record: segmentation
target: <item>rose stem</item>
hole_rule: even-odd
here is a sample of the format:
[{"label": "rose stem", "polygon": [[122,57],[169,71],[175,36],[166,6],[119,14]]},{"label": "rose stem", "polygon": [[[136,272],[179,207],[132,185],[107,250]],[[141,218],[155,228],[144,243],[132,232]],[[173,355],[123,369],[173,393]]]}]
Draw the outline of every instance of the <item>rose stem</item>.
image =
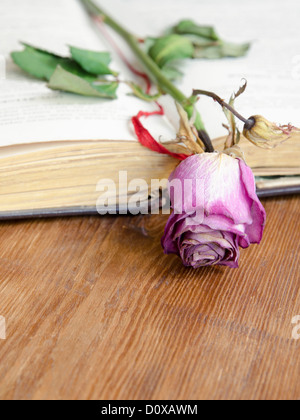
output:
[{"label": "rose stem", "polygon": [[[153,61],[149,55],[140,48],[137,38],[124,28],[111,17],[104,12],[100,7],[95,5],[92,0],[81,0],[81,1],[87,9],[91,16],[101,18],[104,23],[105,23],[118,33],[127,43],[135,54],[138,57],[145,67],[150,77],[157,85],[161,90],[170,95],[179,103],[183,106],[189,117],[192,118],[194,111],[194,105],[169,79],[165,77],[158,65]],[[201,139],[205,145],[208,152],[213,152],[214,150],[211,140],[205,129],[202,119],[198,111],[195,123],[195,126],[199,133]]]},{"label": "rose stem", "polygon": [[217,102],[223,107],[226,108],[234,115],[243,122],[247,128],[247,129],[251,129],[255,123],[255,122],[252,118],[248,119],[244,118],[241,114],[236,111],[232,106],[228,104],[222,99],[219,96],[212,92],[201,90],[194,90],[193,92],[193,96],[202,95],[207,96],[212,98]]}]

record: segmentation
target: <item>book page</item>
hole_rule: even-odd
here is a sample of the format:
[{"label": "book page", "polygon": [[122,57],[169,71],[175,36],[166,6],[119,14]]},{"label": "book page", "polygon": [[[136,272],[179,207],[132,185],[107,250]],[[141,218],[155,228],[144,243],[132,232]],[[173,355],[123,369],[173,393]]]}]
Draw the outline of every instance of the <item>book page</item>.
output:
[{"label": "book page", "polygon": [[[248,88],[245,94],[237,100],[236,107],[246,118],[259,113],[278,123],[291,123],[300,126],[300,71],[299,24],[300,6],[298,0],[286,0],[283,5],[281,0],[254,0],[250,2],[235,0],[224,1],[220,0],[201,1],[197,0],[153,0],[149,2],[138,0],[100,0],[101,5],[118,20],[139,36],[156,35],[161,33],[168,27],[185,18],[192,18],[203,24],[213,24],[224,39],[235,42],[253,41],[251,50],[246,57],[235,59],[211,60],[186,60],[183,65],[185,77],[176,84],[186,95],[190,95],[193,88],[211,90],[228,99],[233,91],[237,90],[243,77],[248,80]],[[67,54],[67,44],[98,50],[111,50],[110,46],[94,28],[78,0],[1,0],[0,11],[0,146],[33,142],[72,140],[95,140],[100,139],[131,140],[136,139],[129,120],[141,109],[148,111],[155,109],[155,105],[145,103],[128,95],[128,87],[120,85],[118,100],[113,101],[82,97],[49,90],[42,81],[38,81],[28,76],[16,67],[9,58],[9,52],[20,48],[17,41],[21,40],[55,52]],[[201,97],[198,107],[203,117],[208,131],[212,138],[227,134],[221,124],[226,121],[219,106],[210,99]],[[146,122],[155,137],[172,138],[177,130],[159,117]],[[112,68],[121,72],[122,79],[140,81],[122,63],[114,51]],[[172,101],[164,98],[162,102],[169,117],[175,125],[177,119]],[[114,36],[130,61],[138,67],[137,61],[119,37]],[[6,63],[6,76],[4,76],[4,63]]]},{"label": "book page", "polygon": [[[99,51],[110,51],[111,47],[96,30],[85,10],[78,0],[1,0],[0,9],[0,55],[2,59],[2,77],[0,77],[0,146],[39,142],[73,140],[136,140],[131,123],[131,118],[141,110],[152,111],[157,109],[156,105],[146,103],[130,95],[130,89],[124,84],[119,85],[118,100],[110,100],[85,97],[51,90],[46,87],[46,83],[35,79],[27,75],[12,62],[9,54],[15,50],[21,50],[20,40],[38,47],[64,55],[68,55],[68,45]],[[136,79],[112,49],[113,62],[110,67],[120,72],[122,80]],[[156,136],[165,135],[169,139],[173,130],[168,121],[157,117],[153,129]],[[127,47],[126,55],[134,60]],[[4,62],[6,67],[4,74]]]},{"label": "book page", "polygon": [[[252,0],[251,2],[235,0],[226,1],[211,0],[202,8],[202,3],[194,0],[190,4],[198,5],[198,12],[193,16],[199,16],[201,21],[215,25],[222,38],[234,42],[252,42],[252,46],[247,56],[243,58],[205,61],[206,60],[187,62],[186,75],[180,87],[187,92],[194,88],[213,91],[223,98],[229,100],[232,93],[237,91],[243,78],[249,83],[246,92],[238,98],[235,105],[239,112],[246,118],[255,115],[261,115],[273,122],[284,124],[291,123],[300,128],[300,27],[299,23],[300,11],[300,2],[296,0]],[[220,111],[220,106],[207,97],[200,100],[199,107],[208,131],[214,138],[226,134],[220,123],[227,121]],[[241,122],[240,129],[244,128]]]}]

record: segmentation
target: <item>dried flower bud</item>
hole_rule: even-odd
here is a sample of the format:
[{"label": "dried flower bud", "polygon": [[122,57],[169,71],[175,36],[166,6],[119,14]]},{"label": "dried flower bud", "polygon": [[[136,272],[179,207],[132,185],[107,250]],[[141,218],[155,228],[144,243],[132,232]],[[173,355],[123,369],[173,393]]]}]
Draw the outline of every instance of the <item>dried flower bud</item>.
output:
[{"label": "dried flower bud", "polygon": [[263,148],[270,149],[274,148],[291,138],[295,134],[299,136],[300,130],[290,124],[283,126],[278,126],[274,123],[269,122],[268,120],[261,116],[252,116],[245,125],[244,129],[243,134],[247,139],[255,145]]}]

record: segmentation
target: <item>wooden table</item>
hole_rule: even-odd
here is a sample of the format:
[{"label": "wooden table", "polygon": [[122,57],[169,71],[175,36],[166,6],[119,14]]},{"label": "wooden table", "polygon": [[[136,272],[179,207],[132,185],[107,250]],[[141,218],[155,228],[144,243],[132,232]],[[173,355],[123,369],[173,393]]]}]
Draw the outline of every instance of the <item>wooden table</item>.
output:
[{"label": "wooden table", "polygon": [[160,246],[160,238],[165,220],[165,216],[139,217],[95,217],[0,223],[1,252],[0,256],[0,315],[5,316],[7,327],[7,340],[0,340],[0,398],[5,399],[300,399],[300,342],[292,338],[292,318],[300,313],[299,278],[299,197],[264,200],[268,216],[268,223],[262,245],[242,252],[240,270],[219,267],[195,270],[184,268],[176,257],[164,256]]}]

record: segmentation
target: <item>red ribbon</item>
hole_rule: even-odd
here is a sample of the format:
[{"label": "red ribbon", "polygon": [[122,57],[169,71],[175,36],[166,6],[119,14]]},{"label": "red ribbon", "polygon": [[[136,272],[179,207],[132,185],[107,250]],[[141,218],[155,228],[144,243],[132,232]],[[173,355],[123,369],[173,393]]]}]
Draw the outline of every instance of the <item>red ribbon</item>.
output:
[{"label": "red ribbon", "polygon": [[162,106],[157,103],[159,107],[159,111],[149,112],[145,112],[141,111],[138,115],[132,118],[132,122],[137,136],[140,143],[145,147],[155,152],[162,154],[166,154],[174,158],[183,161],[190,156],[184,154],[174,153],[170,151],[161,144],[155,140],[148,130],[143,126],[140,120],[143,117],[147,118],[151,116],[158,115],[164,116],[164,111]]}]

